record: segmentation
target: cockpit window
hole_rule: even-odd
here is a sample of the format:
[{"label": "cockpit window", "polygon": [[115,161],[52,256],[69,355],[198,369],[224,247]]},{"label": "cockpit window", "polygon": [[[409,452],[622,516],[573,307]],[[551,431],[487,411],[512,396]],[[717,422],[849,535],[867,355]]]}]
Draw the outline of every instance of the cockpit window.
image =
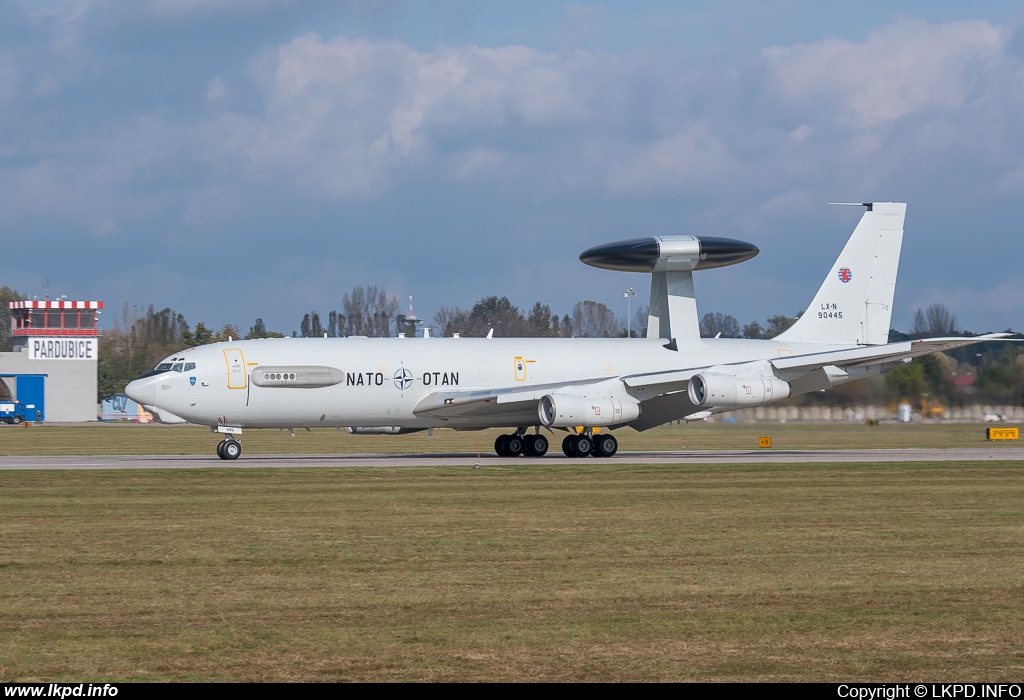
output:
[{"label": "cockpit window", "polygon": [[175,363],[171,368],[172,371],[178,372],[182,372],[183,364],[181,363]]},{"label": "cockpit window", "polygon": [[185,363],[184,367],[184,371],[187,372],[194,370],[196,368],[196,364],[191,362],[189,363]]},{"label": "cockpit window", "polygon": [[166,371],[171,369],[172,365],[170,362],[164,362],[159,364],[156,370],[161,371]]}]

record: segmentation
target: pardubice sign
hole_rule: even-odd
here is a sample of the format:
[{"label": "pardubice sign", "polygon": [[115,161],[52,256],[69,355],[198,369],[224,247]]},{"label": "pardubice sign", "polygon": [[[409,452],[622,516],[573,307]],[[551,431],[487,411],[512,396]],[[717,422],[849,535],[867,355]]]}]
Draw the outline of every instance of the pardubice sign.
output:
[{"label": "pardubice sign", "polygon": [[31,338],[29,342],[29,359],[36,360],[98,360],[98,344],[97,339],[93,338],[84,339],[80,338]]}]

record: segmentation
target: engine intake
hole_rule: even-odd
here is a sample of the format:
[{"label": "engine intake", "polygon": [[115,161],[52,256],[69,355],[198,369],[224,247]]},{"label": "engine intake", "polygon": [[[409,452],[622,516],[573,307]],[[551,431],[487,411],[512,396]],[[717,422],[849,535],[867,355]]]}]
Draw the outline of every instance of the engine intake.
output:
[{"label": "engine intake", "polygon": [[550,394],[542,397],[538,407],[539,420],[543,425],[551,427],[570,427],[574,426],[599,427],[615,425],[631,421],[639,417],[640,411],[639,403],[611,398],[592,399],[568,394]]},{"label": "engine intake", "polygon": [[737,377],[715,373],[701,373],[689,379],[688,394],[691,402],[698,407],[738,407],[764,404],[787,398],[790,394],[790,387],[788,383],[773,377]]}]

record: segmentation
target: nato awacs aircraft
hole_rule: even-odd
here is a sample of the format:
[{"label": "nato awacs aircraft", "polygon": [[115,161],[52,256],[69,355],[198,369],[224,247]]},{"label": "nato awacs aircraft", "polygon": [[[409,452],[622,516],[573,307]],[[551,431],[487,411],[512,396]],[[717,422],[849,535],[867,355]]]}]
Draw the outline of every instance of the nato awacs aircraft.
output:
[{"label": "nato awacs aircraft", "polygon": [[221,459],[236,459],[241,453],[240,433],[249,428],[345,427],[353,434],[399,434],[438,428],[474,430],[496,427],[509,428],[493,445],[498,456],[544,456],[550,443],[541,428],[565,430],[562,449],[568,457],[615,455],[619,444],[609,430],[629,426],[641,431],[675,420],[697,421],[730,410],[776,402],[890,370],[920,355],[1002,337],[1006,334],[887,343],[906,209],[904,203],[864,203],[865,213],[805,313],[785,332],[771,340],[700,338],[692,273],[743,262],[759,254],[757,246],[733,239],[686,235],[638,238],[592,247],[579,255],[582,262],[599,268],[651,273],[650,314],[646,339],[530,338],[442,338],[422,337],[265,339],[223,342],[180,351],[128,385],[125,392],[163,422],[193,422],[225,436],[216,449]]}]

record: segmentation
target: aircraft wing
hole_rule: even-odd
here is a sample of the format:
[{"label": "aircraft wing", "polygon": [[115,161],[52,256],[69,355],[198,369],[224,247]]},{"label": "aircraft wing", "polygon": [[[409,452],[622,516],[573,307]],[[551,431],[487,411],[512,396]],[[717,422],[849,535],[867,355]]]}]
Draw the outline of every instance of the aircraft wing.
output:
[{"label": "aircraft wing", "polygon": [[652,396],[686,390],[690,378],[708,368],[702,367],[626,376],[622,380],[626,386],[642,394],[645,392]]},{"label": "aircraft wing", "polygon": [[[1010,333],[995,333],[972,337],[943,337],[901,342],[878,346],[867,346],[769,359],[769,363],[781,378],[793,384],[794,394],[832,387],[832,383],[825,368],[835,368],[846,373],[876,369],[888,370],[918,356],[987,341],[1007,339]],[[681,403],[684,397],[678,395],[687,390],[690,379],[709,367],[697,367],[678,370],[634,375],[621,378],[623,382],[640,401],[649,401],[654,398]]]},{"label": "aircraft wing", "polygon": [[517,414],[528,414],[531,418],[536,419],[538,403],[542,397],[567,387],[588,385],[617,380],[618,379],[600,378],[555,383],[476,390],[434,392],[423,399],[412,409],[415,415],[448,419],[466,417],[475,417]]},{"label": "aircraft wing", "polygon": [[[679,417],[694,409],[685,394],[690,378],[709,368],[707,366],[618,377],[601,377],[576,381],[490,389],[435,392],[421,400],[413,410],[414,415],[450,420],[487,418],[531,422],[536,419],[538,402],[545,395],[569,388],[620,382],[628,388],[633,396],[645,404],[642,419],[630,424],[637,428],[645,429]],[[850,373],[873,369],[890,369],[921,355],[988,341],[1005,339],[1012,334],[997,333],[968,338],[962,337],[934,338],[776,358],[767,361],[781,378],[791,383],[795,394],[832,387],[830,374],[837,371]]]},{"label": "aircraft wing", "polygon": [[808,371],[827,366],[832,366],[845,369],[890,364],[908,361],[918,356],[988,341],[1007,339],[1012,333],[994,333],[971,337],[945,337],[924,339],[849,349],[770,359],[770,364],[777,370],[788,372],[804,370]]}]

